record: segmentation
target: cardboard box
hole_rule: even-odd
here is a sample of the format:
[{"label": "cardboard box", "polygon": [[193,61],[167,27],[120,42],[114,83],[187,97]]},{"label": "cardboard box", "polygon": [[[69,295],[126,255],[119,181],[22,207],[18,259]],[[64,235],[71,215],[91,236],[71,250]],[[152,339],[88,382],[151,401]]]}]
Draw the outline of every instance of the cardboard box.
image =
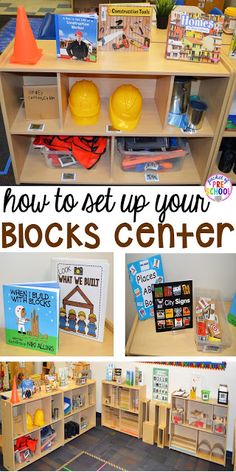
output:
[{"label": "cardboard box", "polygon": [[152,445],[155,443],[156,439],[156,426],[154,422],[150,421],[144,421],[143,424],[143,442]]},{"label": "cardboard box", "polygon": [[58,94],[56,85],[24,85],[23,88],[25,109],[26,119],[33,120],[55,119],[59,117],[58,102]]}]

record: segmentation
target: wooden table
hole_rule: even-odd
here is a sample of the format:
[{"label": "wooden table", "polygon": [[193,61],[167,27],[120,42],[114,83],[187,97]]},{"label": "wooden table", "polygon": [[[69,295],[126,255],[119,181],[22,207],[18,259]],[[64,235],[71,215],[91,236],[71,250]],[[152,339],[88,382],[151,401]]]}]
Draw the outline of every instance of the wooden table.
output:
[{"label": "wooden table", "polygon": [[[138,316],[136,315],[132,326],[126,348],[126,355],[159,356],[198,356],[203,355],[204,357],[209,356],[225,356],[236,355],[236,328],[229,324],[229,328],[231,332],[232,342],[231,347],[226,349],[219,353],[211,352],[202,352],[198,351],[195,342],[195,328],[174,332],[170,332],[156,333],[155,328],[155,323],[153,319],[143,321],[139,321]],[[226,301],[225,305],[226,313],[228,313],[230,303]]]},{"label": "wooden table", "polygon": [[[104,340],[102,343],[91,340],[85,339],[60,331],[59,345],[58,356],[113,356],[113,330],[110,322],[106,322],[104,336]],[[42,356],[41,352],[9,345],[5,343],[5,338],[4,329],[0,329],[0,356]]]}]

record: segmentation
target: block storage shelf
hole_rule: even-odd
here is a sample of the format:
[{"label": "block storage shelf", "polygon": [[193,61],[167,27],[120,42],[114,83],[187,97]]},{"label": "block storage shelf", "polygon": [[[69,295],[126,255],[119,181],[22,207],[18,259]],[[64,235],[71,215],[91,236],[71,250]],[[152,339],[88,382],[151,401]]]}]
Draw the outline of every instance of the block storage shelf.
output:
[{"label": "block storage shelf", "polygon": [[[235,59],[229,57],[228,54],[229,49],[229,45],[225,45],[223,48],[223,56],[224,62],[228,64],[232,68],[233,74],[233,79],[225,110],[223,116],[222,125],[216,143],[214,154],[210,168],[209,175],[219,173],[221,173],[218,168],[218,164],[220,157],[220,153],[219,151],[222,139],[225,138],[236,137],[236,130],[230,130],[226,129],[226,125],[228,116],[230,111],[233,100],[236,94],[236,63]],[[232,183],[236,185],[236,174],[232,171],[229,173],[225,174],[230,178]]]},{"label": "block storage shelf", "polygon": [[[76,175],[75,184],[146,184],[144,175],[137,172],[124,172],[120,166],[120,156],[117,150],[117,136],[168,136],[188,138],[191,154],[184,159],[183,167],[175,172],[160,173],[160,184],[200,184],[204,182],[211,164],[217,138],[228,101],[232,79],[231,67],[226,60],[215,65],[188,63],[177,61],[169,61],[165,59],[165,44],[152,43],[148,53],[129,53],[99,52],[97,63],[89,63],[56,59],[55,41],[39,41],[38,46],[43,49],[43,56],[35,66],[10,64],[9,59],[12,53],[12,43],[0,57],[0,92],[3,116],[11,155],[16,183],[43,184],[57,184],[61,183],[62,169],[48,168],[43,157],[32,149],[32,138],[37,134],[107,136],[109,141],[106,153],[93,169],[89,170],[79,167],[72,170]],[[194,91],[207,101],[208,109],[202,128],[194,134],[184,133],[180,130],[167,124],[167,120],[175,76],[191,76],[194,84]],[[131,83],[138,86],[143,96],[143,108],[141,117],[136,129],[126,132],[109,131],[107,127],[110,123],[108,111],[108,99],[113,90],[122,83]],[[44,131],[31,133],[28,129],[30,121],[26,119],[22,101],[23,85],[30,82],[38,84],[56,83],[59,103],[58,118],[44,120]],[[98,85],[101,97],[101,111],[97,124],[92,126],[77,126],[73,121],[68,106],[68,97],[70,88],[73,82],[85,78],[91,79]]]},{"label": "block storage shelf", "polygon": [[119,384],[115,382],[103,381],[102,384],[102,425],[109,428],[134,436],[140,438],[142,435],[142,426],[143,420],[142,401],[146,396],[146,386],[131,386],[124,384]]},{"label": "block storage shelf", "polygon": [[[3,442],[2,446],[4,467],[8,470],[18,470],[23,468],[41,458],[45,455],[60,447],[96,426],[96,382],[89,379],[85,385],[77,385],[73,383],[64,388],[60,388],[54,392],[47,392],[43,389],[40,393],[34,395],[29,399],[25,399],[16,404],[10,403],[10,394],[2,394],[2,428]],[[30,435],[30,437],[37,440],[36,450],[33,456],[28,458],[22,463],[17,462],[15,455],[14,446],[17,439],[26,435]],[[43,427],[52,425],[56,433],[55,441],[48,449],[41,451],[41,438],[40,434]],[[64,415],[64,396],[68,397],[72,400],[73,396],[80,396],[83,398],[83,406],[72,409],[69,415]],[[40,427],[34,425],[29,429],[27,429],[27,412],[34,420],[34,414],[37,409],[43,409],[44,413],[44,426]],[[80,424],[80,429],[79,434],[65,439],[64,434],[64,425],[69,421],[74,421]],[[53,408],[57,408],[58,413],[56,419],[53,418]]]},{"label": "block storage shelf", "polygon": [[216,400],[203,401],[199,398],[193,399],[172,395],[171,406],[170,441],[170,448],[188,454],[225,466],[226,458],[227,419],[228,415],[228,405],[219,405]]}]

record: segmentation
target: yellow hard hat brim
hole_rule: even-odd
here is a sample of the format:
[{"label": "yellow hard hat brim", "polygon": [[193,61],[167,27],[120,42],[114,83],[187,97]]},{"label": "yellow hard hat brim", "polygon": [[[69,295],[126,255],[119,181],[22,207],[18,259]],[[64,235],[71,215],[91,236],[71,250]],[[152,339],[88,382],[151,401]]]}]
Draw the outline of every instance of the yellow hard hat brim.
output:
[{"label": "yellow hard hat brim", "polygon": [[93,125],[97,123],[99,117],[99,113],[93,116],[87,117],[79,117],[71,113],[73,119],[76,124],[81,125]]},{"label": "yellow hard hat brim", "polygon": [[110,117],[112,124],[112,125],[115,129],[120,130],[129,131],[135,129],[139,121],[141,115],[141,111],[139,114],[136,118],[132,120],[130,119],[123,120],[117,116],[118,115],[114,112],[110,102],[109,111]]}]

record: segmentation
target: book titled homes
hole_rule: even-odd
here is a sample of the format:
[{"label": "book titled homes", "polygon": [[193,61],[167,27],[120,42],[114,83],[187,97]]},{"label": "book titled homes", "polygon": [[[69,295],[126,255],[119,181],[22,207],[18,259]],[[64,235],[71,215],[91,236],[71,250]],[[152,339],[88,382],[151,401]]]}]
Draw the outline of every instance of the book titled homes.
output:
[{"label": "book titled homes", "polygon": [[142,320],[154,317],[154,310],[152,294],[152,285],[156,283],[156,284],[164,282],[164,277],[162,265],[162,260],[160,255],[156,255],[151,257],[136,261],[128,264],[128,269],[129,277],[136,305],[137,312],[140,320]]},{"label": "book titled homes", "polygon": [[109,268],[109,264],[103,260],[76,260],[53,259],[52,264],[53,276],[56,276],[58,282],[60,287],[60,308],[59,312],[60,322],[60,328],[66,332],[86,338],[102,342],[104,334],[105,315],[107,295]]},{"label": "book titled homes", "polygon": [[166,58],[171,59],[187,61],[191,61],[199,63],[218,63],[220,59],[220,54],[221,48],[224,17],[219,15],[198,14],[191,12],[178,11],[178,9],[174,9],[171,13],[169,20],[166,51]]},{"label": "book titled homes", "polygon": [[115,51],[148,51],[150,44],[152,8],[148,3],[126,4],[120,4],[99,4],[99,21],[98,44],[101,49],[106,51],[110,50]]},{"label": "book titled homes", "polygon": [[3,285],[3,291],[5,326],[6,343],[16,346],[35,350],[39,351],[43,354],[56,354],[58,349],[58,338],[59,324],[58,320],[59,300],[59,287],[57,283],[53,282],[46,283]]},{"label": "book titled homes", "polygon": [[57,57],[66,59],[70,59],[91,62],[96,62],[97,58],[97,27],[98,19],[96,14],[60,14],[55,16],[56,38],[56,45]]}]

